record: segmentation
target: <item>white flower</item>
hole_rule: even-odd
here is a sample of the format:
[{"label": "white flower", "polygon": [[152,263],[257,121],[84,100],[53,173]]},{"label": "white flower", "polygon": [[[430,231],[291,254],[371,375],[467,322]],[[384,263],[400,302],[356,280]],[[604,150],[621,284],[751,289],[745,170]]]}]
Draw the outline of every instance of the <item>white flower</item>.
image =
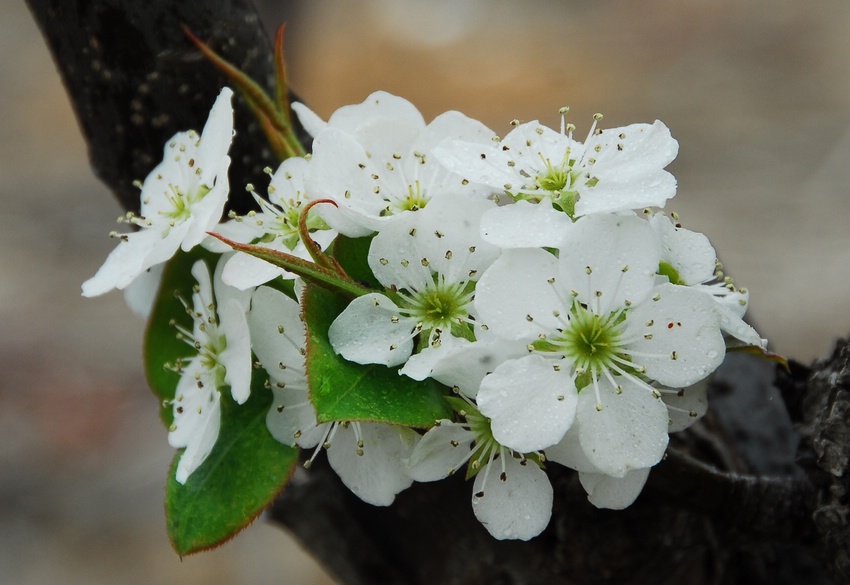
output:
[{"label": "white flower", "polygon": [[189,311],[193,318],[193,331],[177,327],[181,336],[197,353],[184,363],[178,365],[181,377],[172,402],[174,420],[169,433],[169,445],[178,448],[186,448],[177,467],[176,480],[184,484],[191,473],[200,466],[212,450],[218,435],[220,424],[220,390],[229,385],[232,397],[239,404],[245,403],[250,394],[251,368],[251,345],[246,317],[249,295],[225,285],[220,279],[223,259],[217,267],[213,286],[206,263],[197,261],[191,271],[198,283],[193,294],[193,308]]},{"label": "white flower", "polygon": [[329,330],[329,337],[335,351],[348,360],[360,363],[377,363],[393,366],[405,363],[414,351],[414,338],[420,335],[421,347],[437,347],[444,342],[451,343],[450,337],[471,337],[475,311],[473,305],[475,283],[484,269],[491,265],[499,250],[480,239],[478,223],[481,214],[495,204],[485,199],[440,198],[420,212],[403,216],[388,224],[373,238],[368,257],[369,265],[378,281],[387,289],[386,294],[373,293],[356,298],[336,319]]},{"label": "white flower", "polygon": [[200,138],[194,131],[177,133],[166,145],[163,160],[147,177],[141,187],[141,210],[138,216],[128,213],[123,220],[141,227],[140,231],[124,234],[112,233],[121,240],[97,273],[82,285],[83,296],[90,297],[103,294],[115,288],[123,289],[149,267],[168,261],[180,247],[186,252],[207,238],[206,232],[219,222],[229,190],[227,175],[230,159],[227,155],[233,136],[232,90],[224,87],[215,103]]},{"label": "white flower", "polygon": [[472,503],[475,516],[495,538],[527,540],[539,534],[549,524],[553,499],[553,490],[547,476],[535,461],[498,444],[493,438],[488,421],[470,405],[465,408],[466,423],[459,423],[443,420],[427,432],[413,451],[408,464],[409,473],[416,481],[427,482],[440,480],[454,473],[466,463],[470,468],[468,476],[475,474]]},{"label": "white flower", "polygon": [[747,289],[737,288],[731,278],[724,275],[714,249],[705,235],[685,229],[662,213],[656,213],[650,217],[650,223],[660,237],[662,245],[662,258],[659,272],[672,283],[690,287],[710,295],[716,302],[716,308],[720,315],[720,325],[724,332],[749,345],[766,348],[767,340],[761,338],[757,332],[743,320],[749,298]]},{"label": "white flower", "polygon": [[[327,451],[329,463],[347,487],[364,501],[373,505],[386,506],[392,503],[396,494],[409,486],[413,480],[406,475],[405,462],[417,440],[417,434],[409,429],[382,424],[361,422],[340,422],[318,423],[315,410],[310,401],[305,367],[306,337],[298,304],[282,293],[267,287],[261,287],[254,293],[249,320],[256,356],[270,376],[274,399],[266,421],[272,437],[287,445],[313,448],[320,446]],[[308,463],[316,457],[318,449]]]},{"label": "white flower", "polygon": [[638,124],[596,132],[596,120],[585,144],[572,139],[572,125],[563,125],[559,133],[534,121],[516,126],[500,143],[482,145],[459,141],[444,144],[435,150],[435,155],[448,169],[471,181],[485,184],[509,196],[520,205],[504,205],[488,213],[482,221],[482,229],[488,241],[506,247],[555,246],[573,218],[595,213],[616,212],[651,206],[660,207],[676,193],[676,179],[663,169],[675,158],[679,147],[663,123]]},{"label": "white flower", "polygon": [[[261,210],[257,212],[250,212],[245,216],[231,216],[232,220],[218,226],[218,233],[233,240],[245,243],[256,243],[270,249],[287,253],[309,261],[310,255],[300,238],[299,227],[300,214],[304,205],[310,201],[304,189],[304,175],[308,162],[303,158],[289,158],[284,161],[272,176],[268,192],[268,201],[251,192]],[[279,276],[288,279],[295,278],[294,274],[256,257],[238,251],[229,261],[224,270],[223,279],[226,283],[244,290],[261,285]],[[307,227],[313,231],[311,237],[323,249],[327,248],[336,235],[314,212],[307,219]]]},{"label": "white flower", "polygon": [[330,198],[339,206],[323,205],[316,208],[331,227],[348,236],[359,237],[378,231],[395,215],[424,208],[432,198],[489,193],[489,189],[483,189],[446,170],[430,153],[443,140],[460,139],[480,144],[490,141],[493,133],[482,124],[454,111],[445,112],[427,125],[419,112],[406,100],[384,92],[372,93],[362,104],[348,106],[337,111],[326,124],[303,106],[293,105],[305,126],[315,137],[307,180],[307,191],[316,199]]},{"label": "white flower", "polygon": [[[705,378],[723,359],[725,347],[713,301],[703,293],[667,283],[656,286],[656,273],[660,258],[660,244],[649,224],[634,216],[596,215],[579,218],[560,246],[560,258],[542,249],[507,250],[485,273],[478,284],[475,304],[482,322],[498,337],[527,340],[531,354],[502,364],[483,380],[477,398],[480,411],[492,420],[493,434],[499,442],[524,453],[544,449],[560,442],[575,419],[583,421],[586,437],[581,446],[595,467],[612,476],[622,477],[632,468],[649,466],[659,459],[667,442],[667,409],[660,399],[665,390],[652,386],[653,380],[672,388],[687,386]],[[619,443],[612,434],[620,423],[628,426],[617,431],[642,438]],[[600,446],[610,439],[619,450],[616,454]]]}]

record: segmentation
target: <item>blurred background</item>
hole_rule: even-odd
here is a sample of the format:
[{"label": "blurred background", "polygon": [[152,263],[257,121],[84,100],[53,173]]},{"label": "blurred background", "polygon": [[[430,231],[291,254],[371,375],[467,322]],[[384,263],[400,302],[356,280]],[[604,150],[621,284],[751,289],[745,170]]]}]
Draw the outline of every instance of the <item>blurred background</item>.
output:
[{"label": "blurred background", "polygon": [[[504,136],[513,118],[558,125],[558,108],[568,104],[579,136],[588,130],[594,112],[603,112],[605,127],[662,119],[680,142],[680,156],[669,168],[679,179],[679,193],[666,208],[680,213],[684,226],[707,233],[736,282],[751,289],[751,318],[776,351],[805,363],[829,352],[835,339],[850,332],[850,39],[850,3],[841,0],[564,0],[555,3],[502,0],[349,0],[345,2],[265,1],[259,5],[270,30],[286,19],[291,83],[322,117],[381,88],[404,96],[419,106],[427,120],[448,109],[462,110]],[[21,1],[0,0],[0,423],[0,582],[12,584],[274,583],[315,585],[332,583],[281,529],[260,520],[221,549],[179,560],[166,538],[162,503],[167,466],[173,455],[141,371],[142,322],[127,313],[120,293],[89,301],[79,297],[79,285],[96,271],[114,245],[107,236],[121,210],[88,168],[85,148],[63,88],[39,32]]]}]

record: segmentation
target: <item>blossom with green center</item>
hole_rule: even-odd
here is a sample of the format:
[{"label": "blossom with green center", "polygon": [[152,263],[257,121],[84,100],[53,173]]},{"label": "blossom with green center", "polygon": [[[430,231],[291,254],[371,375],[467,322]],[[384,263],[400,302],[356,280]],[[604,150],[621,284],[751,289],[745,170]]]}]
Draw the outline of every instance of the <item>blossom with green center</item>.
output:
[{"label": "blossom with green center", "polygon": [[200,138],[194,131],[178,133],[166,144],[163,161],[153,169],[141,186],[140,215],[129,213],[119,220],[139,226],[139,231],[123,234],[114,232],[110,235],[119,239],[118,244],[95,275],[82,285],[82,295],[88,297],[97,296],[116,288],[123,289],[149,268],[169,260],[178,249],[189,250],[207,238],[207,233],[219,222],[229,191],[227,172],[231,161],[227,154],[233,134],[232,90],[224,88],[215,103]]},{"label": "blossom with green center", "polygon": [[[302,209],[311,199],[304,188],[304,175],[309,162],[305,158],[294,157],[285,160],[272,175],[268,191],[268,200],[263,199],[252,190],[252,195],[260,208],[259,212],[253,211],[244,216],[231,215],[231,220],[216,227],[218,233],[232,240],[244,243],[260,244],[266,248],[287,253],[306,260],[312,259],[300,237],[299,224]],[[264,284],[277,277],[289,279],[295,278],[294,274],[256,257],[238,251],[224,268],[223,279],[226,283],[243,290]],[[315,212],[310,212],[306,223],[313,239],[322,249],[327,248],[336,235]]]},{"label": "blossom with green center", "polygon": [[723,268],[716,256],[716,252],[704,234],[685,229],[678,222],[678,216],[669,217],[661,213],[651,214],[649,222],[658,235],[662,243],[662,259],[659,265],[658,275],[665,277],[673,284],[690,287],[708,295],[716,302],[716,306],[721,318],[721,330],[745,344],[765,349],[767,340],[761,338],[754,328],[743,321],[749,300],[749,292],[745,289],[736,287],[733,280],[722,272]]},{"label": "blossom with green center", "polygon": [[485,240],[503,247],[555,247],[574,218],[596,213],[611,213],[652,206],[660,207],[676,193],[676,180],[664,168],[675,158],[679,147],[663,123],[639,124],[598,131],[595,126],[602,116],[597,114],[585,144],[573,139],[573,126],[562,121],[560,133],[534,121],[516,125],[501,141],[484,146],[458,141],[443,144],[435,150],[436,157],[450,170],[470,181],[485,184],[509,197],[516,205],[504,205],[488,213],[481,222]]},{"label": "blossom with green center", "polygon": [[539,534],[549,522],[553,498],[553,491],[546,475],[540,467],[541,457],[538,453],[524,455],[498,443],[492,434],[489,420],[473,406],[458,399],[450,399],[463,417],[465,422],[441,421],[426,433],[414,449],[408,462],[408,472],[414,480],[422,482],[438,481],[454,473],[463,466],[467,466],[467,478],[475,477],[472,500],[473,510],[477,518],[495,538],[527,540]]},{"label": "blossom with green center", "polygon": [[251,375],[251,344],[246,317],[250,295],[226,285],[220,280],[225,259],[219,262],[214,279],[210,279],[209,268],[200,260],[193,265],[192,274],[198,283],[193,294],[193,305],[186,310],[193,318],[193,331],[178,326],[179,335],[194,351],[194,355],[174,365],[181,374],[172,404],[174,420],[169,432],[169,445],[185,449],[176,468],[176,480],[184,484],[191,473],[200,466],[212,450],[217,438],[220,425],[220,391],[228,386],[233,399],[241,405],[249,398]]},{"label": "blossom with green center", "polygon": [[490,141],[494,133],[482,124],[454,111],[444,113],[426,125],[422,116],[410,102],[385,92],[374,92],[362,103],[342,108],[333,114],[326,123],[300,103],[292,105],[306,129],[315,137],[306,184],[309,193],[316,198],[334,200],[338,206],[324,205],[317,210],[332,228],[349,237],[366,236],[378,231],[395,216],[425,208],[432,199],[444,197],[486,196],[490,189],[465,181],[439,164],[431,151],[445,140],[463,140],[480,145]]},{"label": "blossom with green center", "polygon": [[479,218],[495,204],[485,199],[437,199],[419,213],[399,216],[385,226],[372,241],[368,257],[369,267],[385,290],[358,297],[336,318],[328,333],[333,348],[346,359],[360,363],[378,363],[393,366],[405,363],[414,351],[425,352],[457,339],[471,339],[475,317],[474,288],[479,276],[497,258],[498,250],[480,239]]},{"label": "blossom with green center", "polygon": [[[608,461],[597,461],[597,468],[620,478],[631,469],[657,463],[658,445],[666,445],[667,425],[666,407],[661,400],[662,393],[675,391],[656,388],[655,382],[674,388],[688,386],[706,377],[722,360],[725,348],[718,315],[709,296],[685,287],[656,283],[656,272],[660,259],[660,242],[648,223],[633,215],[593,215],[580,218],[559,247],[559,257],[542,249],[506,250],[479,280],[475,304],[481,319],[497,337],[528,341],[529,355],[504,362],[483,379],[476,398],[482,413],[491,418],[494,436],[505,445],[523,452],[545,449],[560,442],[577,417],[588,416],[589,411],[606,412],[593,420],[606,420],[608,416],[634,417],[633,428],[642,427],[641,412],[653,422],[647,440],[655,449],[639,450],[640,442],[632,442],[633,449],[623,445]],[[589,459],[596,446],[590,439],[586,445]]]}]

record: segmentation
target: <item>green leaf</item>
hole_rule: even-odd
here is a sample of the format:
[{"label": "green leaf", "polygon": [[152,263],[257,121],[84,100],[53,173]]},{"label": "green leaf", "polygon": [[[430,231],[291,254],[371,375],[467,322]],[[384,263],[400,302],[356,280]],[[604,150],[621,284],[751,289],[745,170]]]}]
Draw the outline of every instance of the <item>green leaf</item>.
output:
[{"label": "green leaf", "polygon": [[361,284],[373,289],[379,290],[384,288],[375,277],[367,262],[368,254],[373,236],[357,238],[352,238],[338,234],[333,243],[332,255],[351,278]]},{"label": "green leaf", "polygon": [[184,341],[178,338],[177,325],[191,332],[193,328],[193,321],[180,299],[191,305],[193,288],[197,284],[191,274],[191,268],[197,260],[204,259],[213,271],[218,256],[198,247],[188,253],[180,251],[169,261],[164,270],[161,283],[147,327],[144,344],[144,358],[147,380],[151,389],[161,402],[161,416],[167,428],[173,421],[172,407],[165,402],[173,400],[177,384],[180,376],[170,368],[180,359],[190,357],[197,352]]},{"label": "green leaf", "polygon": [[271,436],[266,426],[266,415],[272,403],[272,394],[265,385],[267,377],[262,370],[254,370],[250,398],[242,405],[237,405],[226,388],[221,390],[222,421],[218,439],[208,458],[189,477],[184,486],[175,481],[176,467],[183,450],[178,453],[171,467],[166,496],[166,517],[168,533],[175,551],[182,556],[210,548],[227,541],[256,518],[285,486],[298,460],[298,450],[280,443]]},{"label": "green leaf", "polygon": [[381,422],[419,428],[431,428],[437,420],[452,417],[452,410],[444,398],[449,389],[432,380],[418,381],[399,375],[398,369],[376,364],[363,365],[347,361],[335,353],[328,339],[328,329],[335,318],[347,306],[347,301],[319,287],[307,285],[302,302],[304,317],[308,328],[307,351],[307,375],[311,396],[319,422],[338,421],[364,421]]}]

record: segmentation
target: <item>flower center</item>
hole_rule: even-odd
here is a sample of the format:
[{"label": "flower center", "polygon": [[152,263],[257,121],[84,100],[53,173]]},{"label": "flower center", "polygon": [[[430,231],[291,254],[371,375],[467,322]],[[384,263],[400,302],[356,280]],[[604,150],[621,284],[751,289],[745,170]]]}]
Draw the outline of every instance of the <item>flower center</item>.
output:
[{"label": "flower center", "polygon": [[423,331],[450,331],[458,337],[468,337],[471,332],[469,326],[473,297],[473,284],[465,282],[447,283],[442,275],[434,274],[434,281],[423,290],[404,295],[406,302],[406,308],[403,312],[408,316],[421,321]]},{"label": "flower center", "polygon": [[172,224],[181,222],[186,220],[191,216],[192,206],[196,204],[204,198],[212,189],[204,184],[199,185],[196,191],[187,193],[174,184],[169,184],[171,193],[165,195],[170,205],[170,209],[160,212],[170,219]]},{"label": "flower center", "polygon": [[536,350],[562,354],[573,363],[577,376],[575,382],[579,391],[591,383],[603,370],[619,370],[619,365],[627,361],[627,357],[622,350],[624,344],[623,325],[626,313],[622,310],[603,316],[595,313],[577,301],[574,301],[567,327],[548,338],[539,340],[531,345]]},{"label": "flower center", "polygon": [[389,206],[380,215],[394,215],[401,212],[408,211],[416,211],[424,208],[430,199],[423,191],[419,180],[415,180],[413,184],[407,187],[408,191],[405,196],[396,198],[395,200],[391,201]]}]

